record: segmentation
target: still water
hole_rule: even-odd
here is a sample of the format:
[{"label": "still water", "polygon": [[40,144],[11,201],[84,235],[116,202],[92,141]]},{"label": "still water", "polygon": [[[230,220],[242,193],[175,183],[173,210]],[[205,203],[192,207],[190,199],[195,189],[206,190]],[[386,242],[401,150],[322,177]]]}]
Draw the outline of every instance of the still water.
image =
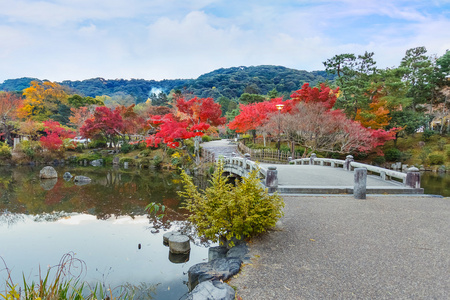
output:
[{"label": "still water", "polygon": [[[41,167],[18,167],[16,168],[0,168],[0,256],[4,263],[0,259],[0,280],[2,287],[9,270],[14,283],[22,283],[22,273],[28,281],[39,281],[39,270],[45,274],[47,268],[57,265],[63,256],[68,253],[81,261],[73,266],[72,272],[82,280],[92,284],[99,283],[111,288],[130,284],[148,292],[143,299],[182,299],[187,292],[187,272],[190,266],[208,259],[208,244],[194,238],[191,244],[191,251],[188,257],[169,257],[169,249],[163,245],[162,236],[165,232],[183,227],[188,229],[184,216],[185,211],[180,208],[180,199],[175,192],[181,189],[179,176],[172,172],[158,172],[153,170],[121,169],[85,167],[57,167],[59,178],[54,181],[40,181],[38,175]],[[167,206],[166,215],[162,220],[148,215],[143,208],[152,201]],[[62,178],[62,174],[67,171],[74,175],[83,175],[91,178],[92,182],[86,185],[79,186]]]},{"label": "still water", "polygon": [[423,172],[421,175],[421,185],[424,189],[424,193],[427,194],[441,195],[446,197],[450,197],[450,172],[445,173]]}]

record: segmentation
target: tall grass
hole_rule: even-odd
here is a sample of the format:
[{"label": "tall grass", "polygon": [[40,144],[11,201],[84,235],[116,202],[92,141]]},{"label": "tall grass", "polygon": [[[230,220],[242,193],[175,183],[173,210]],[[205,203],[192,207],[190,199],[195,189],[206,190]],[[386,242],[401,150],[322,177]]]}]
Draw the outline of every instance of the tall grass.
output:
[{"label": "tall grass", "polygon": [[39,267],[39,277],[38,282],[31,282],[23,276],[23,282],[21,286],[13,281],[11,275],[11,271],[7,266],[6,262],[0,257],[5,267],[3,270],[7,272],[6,279],[4,285],[4,290],[0,292],[0,299],[9,300],[82,300],[107,299],[109,300],[116,299],[134,299],[137,293],[145,293],[146,299],[153,299],[152,294],[156,294],[156,286],[143,284],[136,286],[129,284],[111,289],[103,283],[97,283],[93,286],[81,280],[82,275],[86,272],[87,268],[84,262],[76,257],[73,252],[69,252],[62,257],[58,265],[50,268],[43,274]]}]

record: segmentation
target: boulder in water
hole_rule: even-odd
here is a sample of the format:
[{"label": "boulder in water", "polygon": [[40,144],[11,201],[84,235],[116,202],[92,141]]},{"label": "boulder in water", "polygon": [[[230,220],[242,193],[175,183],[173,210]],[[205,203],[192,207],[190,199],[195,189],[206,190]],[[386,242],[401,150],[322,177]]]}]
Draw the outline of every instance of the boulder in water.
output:
[{"label": "boulder in water", "polygon": [[88,177],[84,176],[75,176],[74,179],[75,184],[78,185],[82,185],[89,184],[91,181],[92,180]]},{"label": "boulder in water", "polygon": [[57,174],[56,170],[52,167],[51,166],[47,166],[42,169],[41,169],[39,177],[42,179],[50,179],[59,177],[57,175]]}]

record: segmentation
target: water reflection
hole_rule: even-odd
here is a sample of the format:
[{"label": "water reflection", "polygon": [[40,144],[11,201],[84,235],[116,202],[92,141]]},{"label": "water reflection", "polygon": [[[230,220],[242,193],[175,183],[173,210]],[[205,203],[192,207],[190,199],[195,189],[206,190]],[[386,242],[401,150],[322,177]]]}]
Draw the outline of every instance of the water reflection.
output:
[{"label": "water reflection", "polygon": [[[73,251],[77,258],[85,262],[87,269],[82,280],[92,283],[104,283],[112,287],[129,285],[145,299],[178,299],[188,291],[186,284],[187,277],[186,273],[190,266],[203,261],[209,257],[204,242],[197,239],[191,243],[191,251],[189,257],[169,257],[169,249],[163,245],[162,235],[168,230],[181,230],[195,236],[185,220],[186,211],[180,208],[181,202],[176,192],[181,189],[180,177],[172,172],[158,172],[151,170],[102,168],[88,167],[57,167],[59,178],[50,184],[45,183],[37,178],[41,167],[0,168],[0,253],[0,257],[5,260],[16,284],[22,282],[22,273],[29,282],[38,280],[39,267],[46,271],[47,266],[54,266],[64,254]],[[164,218],[160,219],[145,214],[145,206],[151,202],[165,205],[166,209]],[[91,183],[81,186],[76,186],[72,180],[66,181],[61,176],[68,171],[74,176],[78,175],[87,176],[92,179]],[[0,282],[4,282],[5,270],[0,268]]]},{"label": "water reflection", "polygon": [[421,172],[421,185],[424,189],[424,194],[430,194],[441,195],[446,197],[450,197],[450,173],[443,173],[425,172]]},{"label": "water reflection", "polygon": [[79,186],[75,185],[73,181],[66,181],[61,177],[56,180],[38,180],[39,168],[27,167],[18,167],[16,168],[0,168],[0,211],[7,210],[14,213],[37,214],[50,213],[54,211],[89,213],[100,219],[107,219],[113,215],[134,215],[143,214],[145,206],[151,202],[160,203],[173,210],[177,210],[180,205],[180,199],[175,191],[181,189],[179,174],[171,172],[157,172],[150,170],[101,168],[87,167],[60,167],[56,169],[61,176],[64,172],[69,172],[73,175],[83,175],[92,179],[90,184]]}]

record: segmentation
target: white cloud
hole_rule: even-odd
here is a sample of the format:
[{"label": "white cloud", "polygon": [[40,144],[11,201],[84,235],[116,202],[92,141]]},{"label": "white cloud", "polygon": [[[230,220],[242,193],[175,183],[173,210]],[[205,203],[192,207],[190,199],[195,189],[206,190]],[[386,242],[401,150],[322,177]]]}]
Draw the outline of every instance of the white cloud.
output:
[{"label": "white cloud", "polygon": [[430,53],[441,55],[449,48],[449,16],[444,14],[449,1],[436,1],[432,2],[395,0],[366,1],[356,0],[289,1],[181,0],[97,0],[52,0],[2,0],[0,4],[0,40],[7,41],[0,49],[0,57],[2,61],[2,80],[15,77],[31,76],[53,80],[82,79],[93,77],[162,79],[167,78],[193,78],[217,68],[244,65],[272,64],[307,70],[323,69],[322,61],[335,55],[346,52],[361,54],[365,51],[373,51],[380,67],[398,65],[406,50],[413,47],[426,46]]}]

